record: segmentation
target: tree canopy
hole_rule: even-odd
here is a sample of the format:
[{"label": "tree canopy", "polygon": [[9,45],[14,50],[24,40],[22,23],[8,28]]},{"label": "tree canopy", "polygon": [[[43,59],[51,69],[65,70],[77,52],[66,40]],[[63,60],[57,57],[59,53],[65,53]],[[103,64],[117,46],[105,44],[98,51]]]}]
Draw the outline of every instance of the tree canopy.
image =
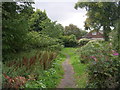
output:
[{"label": "tree canopy", "polygon": [[70,26],[65,26],[65,29],[64,34],[66,35],[70,35],[74,34],[77,38],[79,38],[86,34],[87,32],[84,30],[79,29],[76,25],[70,24],[68,25]]},{"label": "tree canopy", "polygon": [[120,12],[118,12],[120,9],[119,3],[113,2],[92,2],[94,3],[88,2],[77,2],[75,5],[75,9],[81,8],[85,8],[88,12],[87,13],[87,18],[85,22],[85,29],[95,29],[100,30],[98,29],[103,28],[104,35],[105,41],[108,41],[109,39],[109,32],[111,31],[111,27],[115,27],[115,22],[120,16],[119,17],[120,13],[119,15]]},{"label": "tree canopy", "polygon": [[41,31],[42,29],[41,25],[42,21],[46,20],[47,19],[48,19],[47,15],[45,11],[40,11],[42,10],[38,9],[32,14],[30,21],[29,20],[30,30],[37,31]]},{"label": "tree canopy", "polygon": [[19,3],[19,4],[16,2],[3,2],[2,5],[2,31],[3,29],[2,33],[3,49],[3,51],[6,51],[7,49],[7,52],[11,51],[11,50],[15,52],[16,51],[22,50],[24,47],[26,43],[26,36],[28,29],[28,20],[31,15],[33,12],[33,8],[31,4],[33,3]]}]

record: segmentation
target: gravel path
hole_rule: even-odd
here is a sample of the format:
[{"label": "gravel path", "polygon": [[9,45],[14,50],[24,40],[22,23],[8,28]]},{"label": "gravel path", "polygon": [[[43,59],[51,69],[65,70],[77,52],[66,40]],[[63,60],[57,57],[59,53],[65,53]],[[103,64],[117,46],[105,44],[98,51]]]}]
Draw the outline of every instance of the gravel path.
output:
[{"label": "gravel path", "polygon": [[75,81],[73,75],[74,75],[74,71],[72,66],[69,62],[70,58],[70,56],[66,54],[67,58],[66,59],[62,64],[62,66],[64,70],[64,74],[63,78],[57,88],[75,88]]}]

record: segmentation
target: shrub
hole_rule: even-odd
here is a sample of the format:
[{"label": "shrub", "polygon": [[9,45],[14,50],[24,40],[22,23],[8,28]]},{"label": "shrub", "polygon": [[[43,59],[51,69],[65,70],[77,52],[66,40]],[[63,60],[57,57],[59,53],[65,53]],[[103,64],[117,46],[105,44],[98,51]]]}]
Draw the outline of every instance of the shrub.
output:
[{"label": "shrub", "polygon": [[97,52],[99,52],[99,48],[101,44],[95,41],[96,40],[92,40],[90,41],[85,45],[79,49],[80,55],[81,60],[80,58],[82,64],[83,63],[89,63],[90,59],[91,60],[90,58],[93,54],[93,56],[96,55]]},{"label": "shrub", "polygon": [[83,38],[85,39],[81,39],[78,41],[78,45],[81,46],[85,45],[91,40],[89,39]]},{"label": "shrub", "polygon": [[86,87],[93,88],[115,88],[119,86],[119,73],[120,65],[119,67],[120,61],[118,59],[118,53],[112,49],[112,47],[108,42],[104,43],[106,42],[99,43],[101,42],[94,40],[87,43],[87,44],[80,49],[80,53],[82,60],[82,62],[87,63],[88,63],[88,80],[89,78],[88,86]]},{"label": "shrub", "polygon": [[112,56],[107,60],[105,56],[103,57],[102,57],[99,59],[97,58],[98,61],[95,61],[91,62],[89,66],[88,67],[88,74],[89,82],[88,87],[95,88],[95,87],[98,88],[117,88],[119,85],[119,80],[118,82],[119,78],[119,70],[120,66],[119,65],[120,63],[117,58],[119,57],[112,57]]},{"label": "shrub", "polygon": [[63,41],[65,47],[73,47],[77,46],[77,42],[76,37],[75,35],[72,35],[68,36],[61,36],[61,40]]},{"label": "shrub", "polygon": [[[47,35],[39,34],[38,32],[34,32],[33,30],[32,32],[28,33],[28,37],[29,39],[28,39],[28,43],[31,47],[33,47],[33,48],[42,48],[42,49],[46,49],[49,48],[50,49],[50,47],[52,47],[52,50],[58,50],[58,49],[60,50],[60,47],[61,47],[60,45],[62,44],[59,39],[56,38],[52,38],[48,36]],[[54,48],[54,46],[56,47]],[[56,45],[56,46],[55,45]]]}]

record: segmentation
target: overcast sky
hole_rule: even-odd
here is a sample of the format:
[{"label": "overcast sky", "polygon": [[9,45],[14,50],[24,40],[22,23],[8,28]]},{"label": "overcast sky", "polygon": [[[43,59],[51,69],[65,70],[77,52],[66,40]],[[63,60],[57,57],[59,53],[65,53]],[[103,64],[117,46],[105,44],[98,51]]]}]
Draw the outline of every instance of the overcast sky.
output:
[{"label": "overcast sky", "polygon": [[84,29],[84,22],[86,18],[86,14],[85,16],[86,12],[85,9],[77,9],[79,10],[74,9],[74,6],[77,1],[75,0],[75,2],[35,2],[35,4],[33,6],[37,9],[39,9],[43,11],[44,10],[46,10],[47,15],[52,21],[56,21],[64,26],[67,26],[72,23],[73,24],[78,26],[79,28]]}]

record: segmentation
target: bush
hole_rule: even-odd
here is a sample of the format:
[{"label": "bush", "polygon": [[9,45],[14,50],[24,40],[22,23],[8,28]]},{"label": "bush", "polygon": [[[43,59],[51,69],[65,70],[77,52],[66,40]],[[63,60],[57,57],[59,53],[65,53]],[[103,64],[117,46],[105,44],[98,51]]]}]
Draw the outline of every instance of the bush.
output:
[{"label": "bush", "polygon": [[99,52],[100,43],[99,43],[94,40],[89,41],[86,45],[85,45],[79,49],[80,55],[81,60],[80,58],[82,64],[83,63],[90,63],[88,62],[92,59],[89,58],[93,55],[96,55],[97,52]]},{"label": "bush", "polygon": [[63,41],[65,47],[73,47],[77,46],[77,42],[76,37],[75,35],[72,35],[68,36],[61,36],[61,40]]},{"label": "bush", "polygon": [[85,45],[91,40],[89,39],[83,38],[85,39],[81,39],[78,41],[78,45],[81,46]]},{"label": "bush", "polygon": [[[49,50],[51,46],[53,48],[50,50],[58,50],[59,49],[60,51],[61,47],[61,43],[62,44],[59,39],[55,38],[52,38],[46,35],[40,34],[37,32],[33,32],[35,31],[28,33],[28,45],[29,45],[33,48],[34,48],[48,49],[49,47]],[[55,47],[55,48],[54,49],[54,47]]]},{"label": "bush", "polygon": [[114,57],[110,56],[108,60],[104,57],[102,57],[99,59],[97,58],[98,61],[97,62],[95,61],[90,63],[90,65],[88,67],[88,74],[89,82],[88,87],[91,88],[117,88],[119,85],[119,80],[118,82],[119,78],[119,73],[120,63],[117,58],[118,57]]},{"label": "bush", "polygon": [[120,61],[118,60],[118,56],[117,52],[113,50],[111,45],[108,42],[104,43],[106,42],[102,43],[104,42],[101,43],[98,41],[93,40],[93,41],[88,42],[87,44],[80,49],[80,55],[82,59],[82,62],[87,63],[88,63],[88,76],[89,80],[88,85],[89,88],[115,88],[119,86],[119,77]]}]

